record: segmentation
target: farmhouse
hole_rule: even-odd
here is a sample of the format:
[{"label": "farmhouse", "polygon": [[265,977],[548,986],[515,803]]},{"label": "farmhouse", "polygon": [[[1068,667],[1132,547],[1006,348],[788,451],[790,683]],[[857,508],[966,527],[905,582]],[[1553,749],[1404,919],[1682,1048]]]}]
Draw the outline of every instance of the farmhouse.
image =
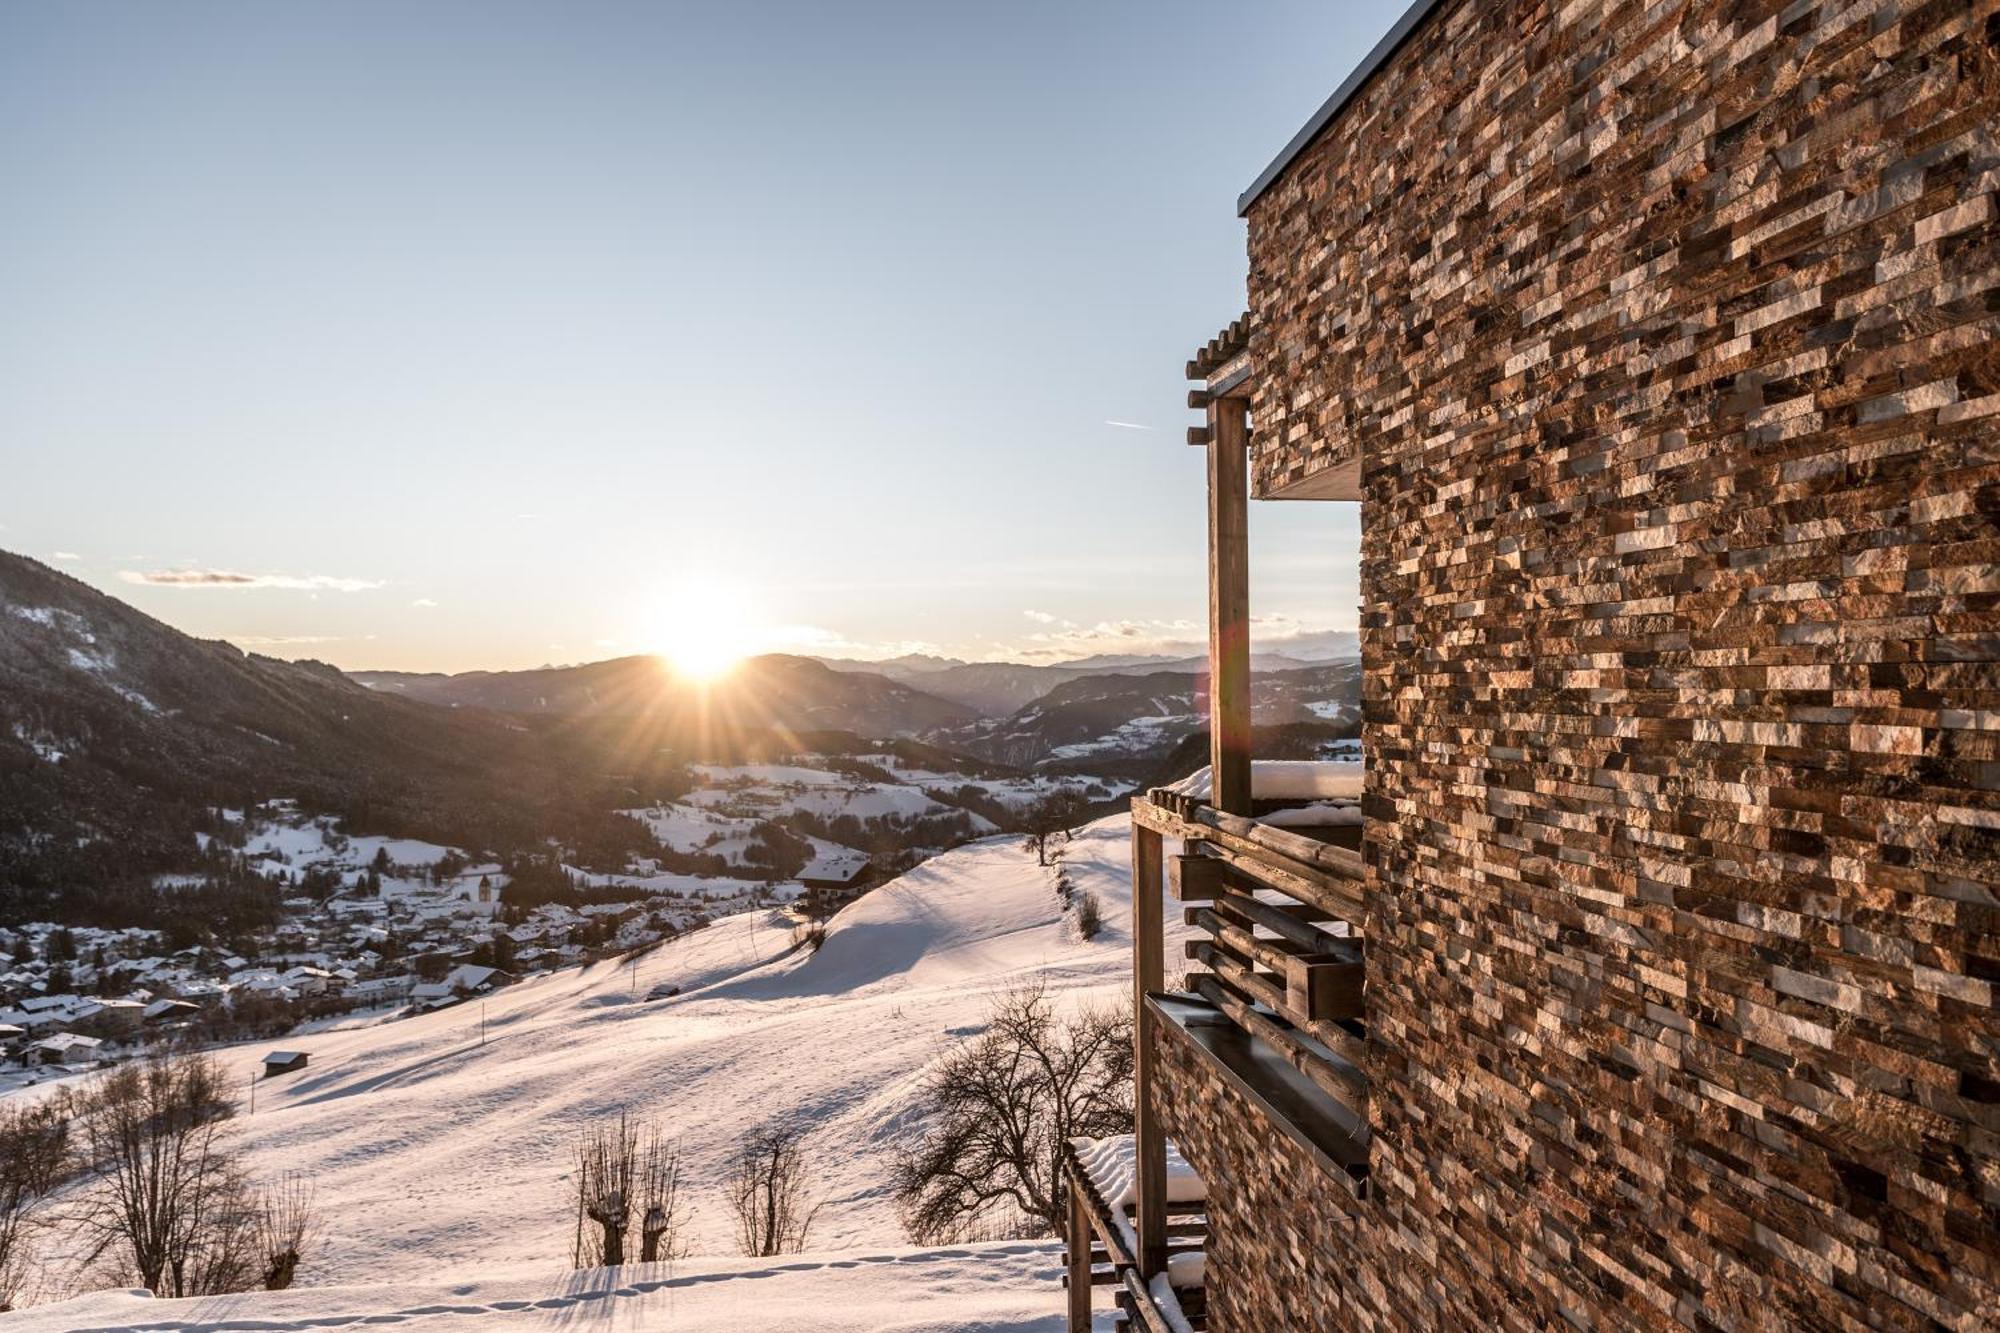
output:
[{"label": "farmhouse", "polygon": [[472,996],[488,994],[514,981],[511,974],[491,967],[462,963],[437,982],[414,985],[410,992],[412,999],[420,1005],[431,1008],[440,1008]]},{"label": "farmhouse", "polygon": [[22,1050],[22,1064],[30,1066],[52,1066],[67,1065],[90,1061],[97,1058],[104,1044],[100,1039],[81,1034],[64,1032],[32,1042]]},{"label": "farmhouse", "polygon": [[[1208,488],[1212,766],[1203,783],[1134,800],[1138,1126],[1126,1191],[1103,1144],[1077,1144],[1071,1160],[1071,1327],[1087,1326],[1091,1283],[1112,1284],[1137,1327],[1214,1329],[1978,1327],[2000,1308],[2000,930],[2000,506],[2000,209],[2000,5],[1421,0],[1238,201],[1249,233],[1249,309],[1189,363]],[[1248,706],[1250,499],[1359,505],[1365,773],[1357,800],[1282,791],[1253,763]],[[1199,933],[1186,962],[1161,957],[1161,881]]]}]

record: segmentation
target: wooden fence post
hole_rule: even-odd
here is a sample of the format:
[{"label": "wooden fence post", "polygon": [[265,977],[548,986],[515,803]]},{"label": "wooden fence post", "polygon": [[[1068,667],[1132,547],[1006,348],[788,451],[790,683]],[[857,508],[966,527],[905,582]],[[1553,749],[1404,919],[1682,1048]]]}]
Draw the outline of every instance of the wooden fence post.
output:
[{"label": "wooden fence post", "polygon": [[1067,1333],[1091,1333],[1092,1315],[1092,1229],[1087,1209],[1088,1205],[1079,1181],[1071,1181],[1069,1191],[1067,1238]]}]

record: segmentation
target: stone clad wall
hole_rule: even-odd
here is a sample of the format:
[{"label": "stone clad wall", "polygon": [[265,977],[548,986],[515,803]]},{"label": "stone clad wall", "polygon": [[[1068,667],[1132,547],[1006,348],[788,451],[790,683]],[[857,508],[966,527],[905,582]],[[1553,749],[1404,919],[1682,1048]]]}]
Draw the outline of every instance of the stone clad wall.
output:
[{"label": "stone clad wall", "polygon": [[[1256,478],[1268,493],[1359,450],[1365,495],[1362,605],[1370,775],[1370,1018],[1375,1045],[1373,1189],[1353,1252],[1406,1326],[1915,1327],[2000,1321],[2000,577],[2000,2],[1459,3],[1435,15],[1250,212]],[[1280,1206],[1246,1175],[1239,1211]],[[1226,1327],[1294,1327],[1268,1307]]]},{"label": "stone clad wall", "polygon": [[1263,1125],[1255,1108],[1221,1077],[1178,1029],[1147,1015],[1158,1044],[1160,1085],[1171,1092],[1160,1104],[1162,1126],[1209,1188],[1205,1291],[1211,1328],[1256,1333],[1280,1333],[1287,1329],[1331,1330],[1374,1325],[1391,1308],[1350,1210],[1360,1206],[1342,1186],[1325,1178],[1314,1157]]}]

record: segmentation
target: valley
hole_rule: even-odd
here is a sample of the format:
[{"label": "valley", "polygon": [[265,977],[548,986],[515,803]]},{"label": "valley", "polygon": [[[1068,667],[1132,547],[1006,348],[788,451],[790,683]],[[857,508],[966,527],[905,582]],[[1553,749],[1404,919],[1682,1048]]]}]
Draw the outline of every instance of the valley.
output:
[{"label": "valley", "polygon": [[246,1094],[269,1042],[220,1047],[216,1054],[245,1096],[228,1132],[255,1176],[308,1172],[330,1217],[322,1251],[301,1283],[417,1282],[455,1271],[565,1262],[572,1224],[565,1198],[565,1139],[589,1121],[622,1113],[659,1125],[679,1143],[690,1175],[693,1253],[731,1253],[728,1207],[720,1192],[725,1165],[751,1118],[785,1118],[804,1133],[812,1192],[822,1202],[811,1249],[854,1250],[907,1244],[886,1180],[896,1147],[907,1137],[916,1083],[935,1056],[980,1028],[997,995],[1018,984],[1042,981],[1062,1006],[1123,1002],[1130,980],[1128,821],[1116,815],[1082,829],[1066,847],[1062,868],[1103,906],[1104,927],[1085,940],[1054,889],[1054,874],[1010,837],[990,837],[942,854],[837,912],[817,949],[795,948],[789,915],[775,905],[736,913],[646,952],[524,979],[480,999],[392,1023],[365,1015],[286,1039],[311,1059],[302,1072],[258,1081],[253,1115]]}]

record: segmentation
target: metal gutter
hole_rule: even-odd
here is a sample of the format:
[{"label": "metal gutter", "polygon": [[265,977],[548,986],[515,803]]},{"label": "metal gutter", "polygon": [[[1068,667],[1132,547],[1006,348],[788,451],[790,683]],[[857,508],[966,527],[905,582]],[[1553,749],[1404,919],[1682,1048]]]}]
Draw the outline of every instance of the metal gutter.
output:
[{"label": "metal gutter", "polygon": [[1443,0],[1416,0],[1389,31],[1238,199],[1238,217],[1245,216],[1254,202],[1273,184],[1316,137],[1334,121],[1363,86],[1395,53],[1412,34],[1441,4]]}]

